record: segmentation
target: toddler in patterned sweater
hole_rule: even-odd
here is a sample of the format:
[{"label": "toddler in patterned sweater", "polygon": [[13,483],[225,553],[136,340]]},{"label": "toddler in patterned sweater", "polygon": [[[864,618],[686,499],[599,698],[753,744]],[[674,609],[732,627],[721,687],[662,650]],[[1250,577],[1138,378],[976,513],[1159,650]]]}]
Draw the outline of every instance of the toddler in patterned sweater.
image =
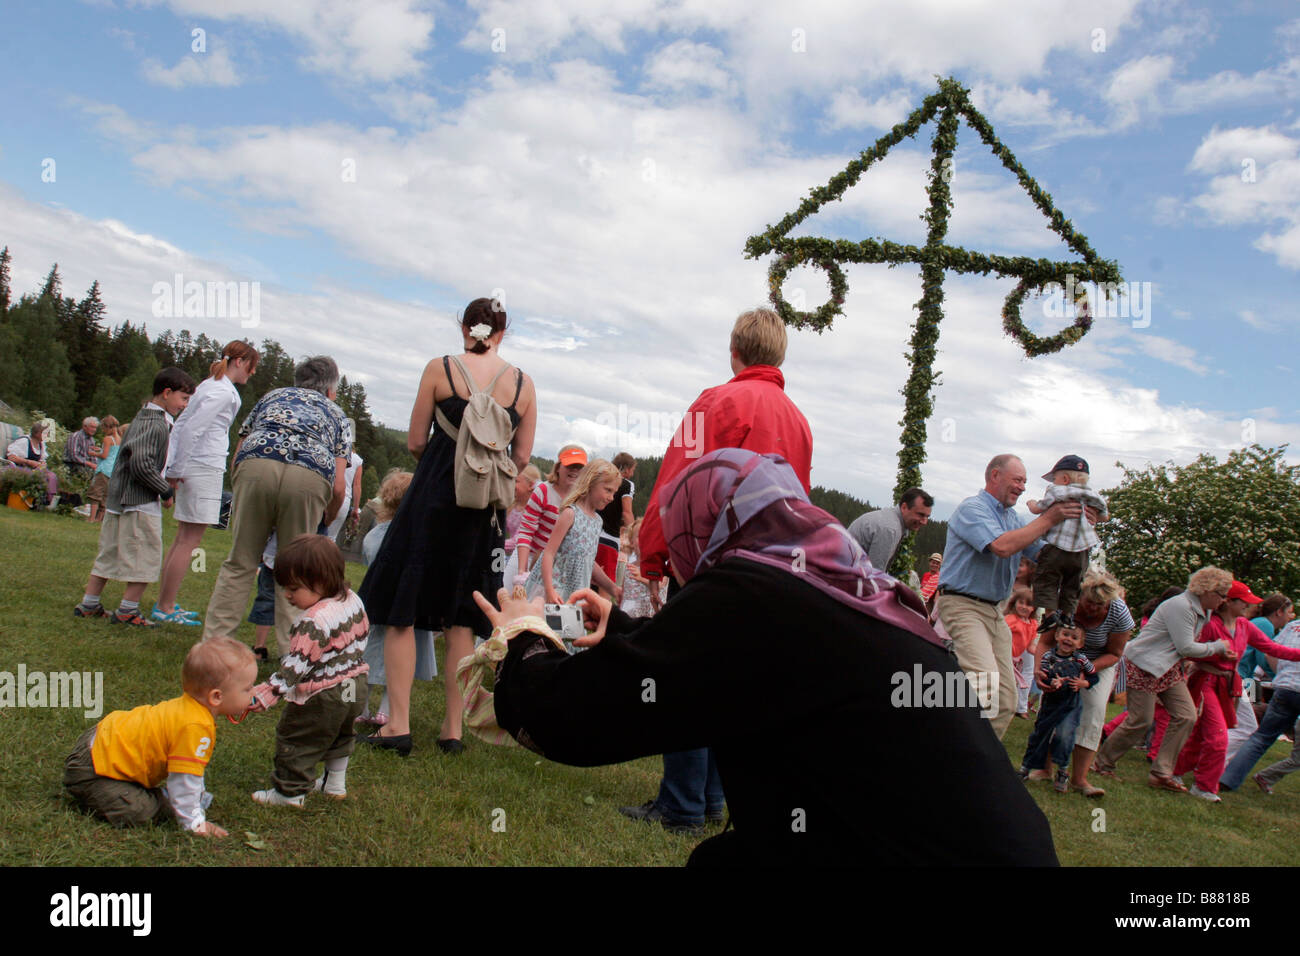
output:
[{"label": "toddler in patterned sweater", "polygon": [[[264,711],[284,697],[287,705],[276,731],[277,743],[272,778],[273,788],[252,793],[254,801],[266,805],[303,807],[305,795],[313,790],[341,800],[346,794],[346,769],[355,744],[354,722],[362,712],[367,697],[365,653],[369,624],[363,604],[344,579],[345,563],[338,546],[329,537],[303,533],[278,551],[274,575],[290,603],[304,612],[290,630],[290,647],[277,672],[254,690],[252,711]],[[316,778],[316,765],[324,761],[324,773]]]}]

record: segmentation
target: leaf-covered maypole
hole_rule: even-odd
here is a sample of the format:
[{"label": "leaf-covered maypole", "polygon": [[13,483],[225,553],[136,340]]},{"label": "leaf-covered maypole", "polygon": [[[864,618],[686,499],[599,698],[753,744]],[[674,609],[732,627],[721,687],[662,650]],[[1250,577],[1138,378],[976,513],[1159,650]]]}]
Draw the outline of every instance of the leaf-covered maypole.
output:
[{"label": "leaf-covered maypole", "polygon": [[[751,259],[775,253],[769,272],[770,298],[787,326],[824,332],[842,311],[848,287],[841,263],[915,263],[921,266],[922,292],[911,337],[910,374],[902,392],[905,400],[894,501],[908,488],[921,485],[921,465],[926,459],[927,422],[933,410],[935,388],[940,378],[933,368],[943,312],[943,282],[946,271],[1019,277],[1020,281],[1004,301],[1003,331],[1017,340],[1029,357],[1052,353],[1080,340],[1092,323],[1087,301],[1081,303],[1075,323],[1052,336],[1041,338],[1030,332],[1021,319],[1020,307],[1029,292],[1039,292],[1052,283],[1077,286],[1082,283],[1119,284],[1121,276],[1116,262],[1101,259],[997,136],[988,121],[972,106],[967,89],[950,77],[911,114],[823,186],[812,189],[796,210],[762,233],[748,238],[744,254]],[[959,122],[963,118],[1017,180],[1048,221],[1050,227],[1081,259],[1065,262],[978,253],[944,243],[952,201],[950,188]],[[929,204],[923,218],[927,226],[926,245],[919,247],[876,238],[855,242],[817,237],[792,238],[787,234],[828,202],[840,199],[868,168],[902,140],[915,137],[922,127],[937,116],[927,188]],[[830,300],[813,312],[794,310],[781,293],[788,272],[802,264],[825,270],[831,291]],[[901,548],[892,568],[904,574],[911,564],[910,539]]]}]

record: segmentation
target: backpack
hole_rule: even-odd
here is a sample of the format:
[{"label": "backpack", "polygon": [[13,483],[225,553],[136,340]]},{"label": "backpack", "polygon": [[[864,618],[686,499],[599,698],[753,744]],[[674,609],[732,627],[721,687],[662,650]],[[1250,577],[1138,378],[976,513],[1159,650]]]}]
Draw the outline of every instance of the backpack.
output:
[{"label": "backpack", "polygon": [[454,480],[457,505],[462,508],[479,509],[490,507],[499,510],[508,509],[514,503],[517,467],[507,452],[514,432],[509,413],[491,397],[493,388],[502,374],[511,367],[508,363],[503,366],[483,391],[475,389],[474,381],[459,357],[451,356],[452,360],[465,378],[471,393],[458,430],[435,405],[436,420],[439,427],[455,441]]}]

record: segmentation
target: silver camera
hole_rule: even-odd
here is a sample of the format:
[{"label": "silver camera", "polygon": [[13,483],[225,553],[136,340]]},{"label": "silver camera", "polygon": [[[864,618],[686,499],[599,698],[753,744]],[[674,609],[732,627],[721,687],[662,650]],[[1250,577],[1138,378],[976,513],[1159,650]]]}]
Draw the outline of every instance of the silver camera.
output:
[{"label": "silver camera", "polygon": [[581,609],[575,604],[556,604],[546,603],[544,607],[544,617],[546,624],[566,641],[571,641],[586,634]]}]

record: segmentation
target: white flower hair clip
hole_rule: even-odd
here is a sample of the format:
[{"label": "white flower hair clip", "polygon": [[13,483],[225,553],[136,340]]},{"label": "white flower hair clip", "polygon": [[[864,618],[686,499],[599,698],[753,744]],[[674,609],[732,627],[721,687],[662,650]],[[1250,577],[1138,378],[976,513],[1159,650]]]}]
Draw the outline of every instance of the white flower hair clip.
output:
[{"label": "white flower hair clip", "polygon": [[486,339],[492,334],[492,330],[491,326],[485,323],[479,323],[471,328],[469,331],[470,336],[481,341]]}]

